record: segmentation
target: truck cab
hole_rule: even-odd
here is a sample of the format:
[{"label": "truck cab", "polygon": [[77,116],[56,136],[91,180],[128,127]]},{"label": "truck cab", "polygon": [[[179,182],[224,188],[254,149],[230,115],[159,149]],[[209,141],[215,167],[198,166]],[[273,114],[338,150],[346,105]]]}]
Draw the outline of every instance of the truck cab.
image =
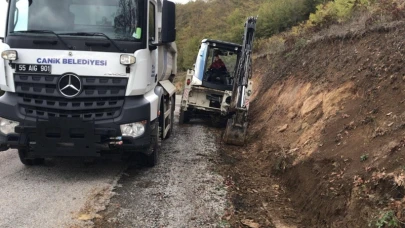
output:
[{"label": "truck cab", "polygon": [[79,156],[86,157],[98,157],[104,154],[125,152],[129,153],[142,152],[147,158],[148,164],[154,165],[157,161],[158,138],[167,138],[171,133],[173,115],[175,86],[171,83],[177,71],[177,51],[175,43],[175,6],[173,2],[163,0],[8,0],[7,22],[4,37],[4,43],[0,43],[0,89],[6,93],[0,97],[0,149],[16,148],[22,162],[27,165],[38,163],[49,157]]}]

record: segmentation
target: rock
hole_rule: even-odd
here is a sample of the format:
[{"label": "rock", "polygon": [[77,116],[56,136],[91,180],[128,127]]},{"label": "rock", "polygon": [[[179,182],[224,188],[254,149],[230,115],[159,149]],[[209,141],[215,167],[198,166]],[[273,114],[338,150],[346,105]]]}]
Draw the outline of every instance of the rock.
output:
[{"label": "rock", "polygon": [[259,228],[260,226],[259,224],[250,219],[243,219],[245,220],[241,220],[241,222],[242,224],[247,226],[251,228]]},{"label": "rock", "polygon": [[280,132],[280,133],[285,131],[286,129],[287,131],[288,125],[289,124],[284,124],[286,125],[281,126],[278,128],[278,132]]},{"label": "rock", "polygon": [[293,119],[297,117],[297,113],[291,112],[287,115],[288,118],[292,120]]},{"label": "rock", "polygon": [[292,149],[288,152],[291,154],[296,152],[300,149],[299,148],[295,148],[293,149]]},{"label": "rock", "polygon": [[390,76],[391,81],[391,85],[393,83],[398,79],[396,75],[395,76],[394,74]]},{"label": "rock", "polygon": [[95,217],[89,214],[81,214],[78,218],[78,220],[85,221],[91,220]]},{"label": "rock", "polygon": [[309,124],[305,122],[301,125],[301,129],[303,130],[307,130],[305,129],[309,128]]},{"label": "rock", "polygon": [[299,126],[298,124],[295,128],[294,126],[293,132],[299,132],[302,128],[300,123]]}]

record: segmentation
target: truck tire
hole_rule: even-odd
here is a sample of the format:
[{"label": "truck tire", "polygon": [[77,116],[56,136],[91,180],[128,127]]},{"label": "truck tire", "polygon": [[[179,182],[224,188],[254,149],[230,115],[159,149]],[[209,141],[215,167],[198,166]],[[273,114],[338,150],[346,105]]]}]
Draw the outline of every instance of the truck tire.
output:
[{"label": "truck tire", "polygon": [[20,161],[25,165],[28,166],[39,165],[44,163],[44,158],[27,158],[28,150],[29,149],[18,149],[18,153]]},{"label": "truck tire", "polygon": [[165,139],[169,138],[173,133],[174,129],[174,120],[175,104],[175,96],[174,94],[171,98],[171,115],[170,119],[171,119],[170,125],[170,129],[168,133],[167,134]]},{"label": "truck tire", "polygon": [[190,120],[190,115],[188,111],[184,111],[182,110],[180,111],[179,122],[181,124],[188,123]]},{"label": "truck tire", "polygon": [[163,127],[164,126],[166,125],[164,118],[164,110],[166,109],[166,104],[163,100],[160,110],[160,111],[163,115],[160,116],[159,121],[161,124],[161,138],[164,139],[168,139],[171,135],[173,131],[174,124],[174,120],[175,102],[175,96],[173,96],[169,98],[170,100],[169,104],[170,108],[170,117],[169,115],[170,123],[170,128],[165,137],[163,137],[164,130]]},{"label": "truck tire", "polygon": [[151,134],[151,143],[147,150],[148,150],[145,155],[145,165],[148,167],[153,167],[158,164],[159,156],[159,138],[160,140],[159,131],[159,125],[158,120],[155,127],[155,129]]}]

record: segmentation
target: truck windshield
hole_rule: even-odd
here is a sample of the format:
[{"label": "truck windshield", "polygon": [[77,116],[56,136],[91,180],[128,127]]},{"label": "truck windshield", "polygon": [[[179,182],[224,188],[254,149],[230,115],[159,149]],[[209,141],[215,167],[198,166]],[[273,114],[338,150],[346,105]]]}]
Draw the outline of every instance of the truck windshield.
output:
[{"label": "truck windshield", "polygon": [[[139,0],[11,0],[10,5],[8,29],[8,33],[31,30],[49,30],[58,33],[78,33],[82,32],[99,33],[103,33],[116,40],[141,40],[142,32],[140,17]],[[31,33],[15,33],[19,35],[34,35]]]}]

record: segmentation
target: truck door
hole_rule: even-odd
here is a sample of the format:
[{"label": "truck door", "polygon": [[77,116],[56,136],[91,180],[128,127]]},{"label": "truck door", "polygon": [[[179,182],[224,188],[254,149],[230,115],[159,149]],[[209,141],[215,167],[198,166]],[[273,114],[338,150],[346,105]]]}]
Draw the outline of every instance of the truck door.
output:
[{"label": "truck door", "polygon": [[[157,32],[156,33],[157,27],[157,9],[156,4],[153,0],[149,2],[148,19],[148,39],[149,43],[157,43],[158,41],[158,37],[156,36]],[[158,75],[162,72],[159,72],[162,66],[158,66],[160,57],[158,52],[159,52],[160,47],[156,47],[158,48],[151,48],[151,58],[152,62],[151,67],[151,83],[149,84],[154,85],[158,80]]]},{"label": "truck door", "polygon": [[[0,90],[7,91],[9,90],[8,87],[6,74],[5,67],[5,63],[4,59],[0,58]],[[4,44],[0,39],[0,53],[4,51],[5,50],[9,49],[8,45]]]},{"label": "truck door", "polygon": [[[0,53],[5,50],[9,49],[9,45],[4,44],[5,32],[5,27],[7,19],[7,14],[8,4],[5,0],[0,3],[0,23],[1,21],[0,25]],[[0,89],[4,91],[9,90],[8,87],[6,79],[5,65],[4,67],[5,62],[1,57],[0,60]]]}]

